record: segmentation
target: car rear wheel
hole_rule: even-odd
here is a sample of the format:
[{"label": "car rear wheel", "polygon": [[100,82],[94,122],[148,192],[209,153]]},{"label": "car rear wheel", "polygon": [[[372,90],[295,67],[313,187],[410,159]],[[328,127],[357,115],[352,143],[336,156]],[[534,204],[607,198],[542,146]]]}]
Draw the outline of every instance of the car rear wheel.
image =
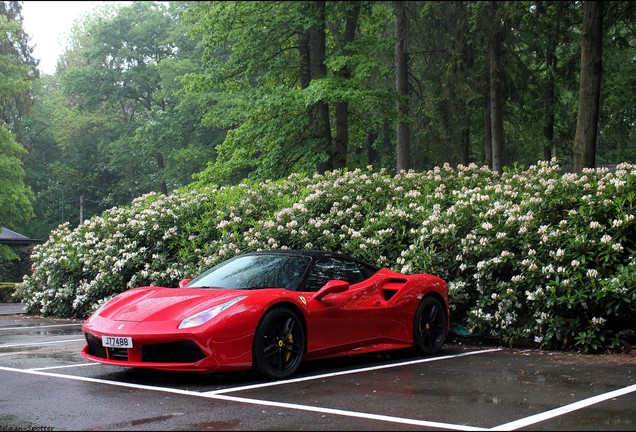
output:
[{"label": "car rear wheel", "polygon": [[305,335],[302,323],[297,314],[292,310],[286,307],[276,307],[265,314],[256,331],[253,346],[253,368],[262,377],[278,379],[286,378],[294,374],[300,365],[305,347]]},{"label": "car rear wheel", "polygon": [[440,350],[444,342],[447,332],[447,328],[448,322],[445,309],[441,301],[434,297],[428,296],[421,301],[416,313],[414,321],[414,347],[420,352],[427,355],[435,354]]}]

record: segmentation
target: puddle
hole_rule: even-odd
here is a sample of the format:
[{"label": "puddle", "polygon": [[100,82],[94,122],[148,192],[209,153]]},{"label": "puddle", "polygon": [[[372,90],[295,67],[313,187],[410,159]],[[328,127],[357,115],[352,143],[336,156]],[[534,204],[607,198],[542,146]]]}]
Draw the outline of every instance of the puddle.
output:
[{"label": "puddle", "polygon": [[184,415],[184,413],[172,413],[169,414],[152,417],[143,418],[126,421],[105,425],[96,429],[87,429],[90,430],[127,430],[134,426],[138,426],[165,421],[174,417]]}]

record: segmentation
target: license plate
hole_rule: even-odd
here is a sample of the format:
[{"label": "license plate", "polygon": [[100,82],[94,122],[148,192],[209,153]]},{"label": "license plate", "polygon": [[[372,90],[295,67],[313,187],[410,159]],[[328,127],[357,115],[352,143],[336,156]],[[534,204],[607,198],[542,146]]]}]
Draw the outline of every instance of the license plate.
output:
[{"label": "license plate", "polygon": [[130,337],[106,336],[102,336],[102,344],[104,347],[115,348],[132,348],[133,346],[132,338]]}]

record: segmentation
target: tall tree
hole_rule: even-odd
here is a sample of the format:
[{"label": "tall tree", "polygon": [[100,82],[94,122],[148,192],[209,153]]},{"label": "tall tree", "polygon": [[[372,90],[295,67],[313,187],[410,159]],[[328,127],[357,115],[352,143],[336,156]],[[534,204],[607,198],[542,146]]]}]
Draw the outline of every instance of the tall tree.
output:
[{"label": "tall tree", "polygon": [[[13,228],[33,217],[33,195],[30,189],[25,183],[25,175],[23,160],[27,153],[24,147],[23,117],[27,114],[31,104],[30,90],[32,82],[37,76],[35,63],[30,55],[31,49],[28,45],[28,38],[22,29],[21,2],[0,2],[0,226]],[[7,249],[0,251],[0,255],[6,256]]]},{"label": "tall tree", "polygon": [[397,171],[406,170],[411,169],[410,138],[410,128],[408,74],[408,59],[406,39],[407,35],[407,29],[406,2],[402,1],[394,1],[394,8],[395,30],[395,85],[398,98],[396,104],[398,115],[396,130],[397,131],[396,142],[396,157],[397,161],[396,166]]},{"label": "tall tree", "polygon": [[14,137],[5,125],[0,122],[0,226],[14,227],[19,223],[29,220],[32,216],[32,208],[33,194],[24,181],[25,172],[21,158],[26,152],[24,148],[16,142]]},{"label": "tall tree", "polygon": [[603,1],[585,1],[583,7],[582,31],[581,40],[581,68],[579,102],[576,131],[573,145],[574,153],[573,165],[575,172],[579,172],[586,168],[593,168],[595,164],[599,111],[602,71]]},{"label": "tall tree", "polygon": [[636,121],[636,62],[624,60],[636,58],[636,2],[630,1],[609,2],[604,5],[603,38],[603,78],[601,99],[602,103],[600,113],[596,164],[615,163],[622,161],[636,161],[636,129],[634,125]]},{"label": "tall tree", "polygon": [[502,39],[501,16],[502,6],[499,0],[492,0],[490,3],[490,14],[492,30],[489,48],[490,99],[490,115],[492,163],[491,168],[495,171],[500,171],[504,163],[504,151],[505,147],[504,138],[504,101],[502,77],[501,47]]},{"label": "tall tree", "polygon": [[413,95],[412,114],[412,169],[426,169],[444,162],[469,164],[478,152],[471,143],[472,135],[479,136],[480,126],[474,113],[479,106],[481,89],[485,83],[482,70],[484,44],[480,40],[483,27],[474,22],[481,9],[468,2],[423,2],[420,9],[410,15],[409,28],[426,30],[410,32],[409,37],[409,78],[413,84],[411,90]]},{"label": "tall tree", "polygon": [[161,63],[175,56],[177,49],[174,40],[168,36],[174,21],[166,5],[159,2],[136,2],[114,11],[105,10],[84,22],[85,30],[75,42],[77,61],[62,68],[61,77],[68,95],[76,98],[78,109],[92,111],[106,110],[113,114],[118,110],[117,126],[112,131],[116,135],[104,136],[103,147],[109,158],[112,171],[127,173],[121,180],[126,183],[131,199],[147,191],[147,183],[152,179],[155,188],[164,194],[168,193],[165,169],[167,153],[173,144],[160,141],[149,142],[135,132],[165,113],[173,99],[162,91]]},{"label": "tall tree", "polygon": [[[335,144],[333,154],[333,167],[338,169],[347,167],[347,158],[349,138],[349,104],[347,100],[336,102],[336,131]],[[342,52],[345,59],[352,54],[351,45],[354,40],[360,14],[361,4],[359,1],[345,2],[348,7],[346,12],[344,34],[342,38]],[[335,73],[344,81],[351,79],[351,67],[348,61]]]},{"label": "tall tree", "polygon": [[273,178],[289,174],[294,170],[315,170],[317,162],[327,156],[327,150],[316,143],[317,137],[311,127],[316,105],[323,98],[323,91],[312,76],[310,52],[310,30],[316,23],[315,4],[311,2],[192,2],[183,18],[193,38],[200,40],[204,49],[202,61],[204,70],[197,74],[191,74],[187,94],[207,94],[212,98],[204,118],[208,125],[225,128],[228,132],[223,143],[216,146],[217,156],[199,177],[203,180],[222,184],[237,182],[248,176]]},{"label": "tall tree", "polygon": [[[326,55],[326,24],[325,1],[320,0],[311,3],[311,15],[313,18],[313,24],[309,30],[309,50],[310,68],[311,80],[317,80],[324,79],[327,75],[327,68],[325,63]],[[331,126],[329,110],[329,106],[326,100],[320,98],[315,103],[313,109],[313,115],[311,121],[311,135],[318,146],[317,152],[327,152],[327,159],[317,161],[316,168],[319,173],[323,173],[334,168],[332,145]]]},{"label": "tall tree", "polygon": [[29,112],[32,102],[31,96],[29,92],[32,82],[40,76],[37,70],[37,61],[32,57],[33,48],[30,44],[29,38],[22,26],[23,22],[21,1],[0,1],[0,74],[4,75],[0,83],[0,118],[4,121],[16,138],[19,143],[24,144],[24,132],[22,122],[23,117]]},{"label": "tall tree", "polygon": [[[544,90],[545,108],[543,132],[546,142],[543,151],[543,156],[544,160],[550,160],[554,157],[558,157],[554,138],[555,122],[556,88],[557,60],[556,52],[558,44],[558,36],[561,32],[560,27],[562,24],[562,11],[566,2],[554,2],[555,11],[547,30],[545,34],[545,43],[542,54],[542,60],[545,64],[546,72],[546,78]],[[537,14],[541,20],[548,13],[546,9],[550,8],[553,5],[540,1],[536,3]]]},{"label": "tall tree", "polygon": [[206,119],[229,128],[224,142],[217,147],[218,157],[200,177],[216,183],[234,182],[248,176],[253,179],[278,178],[294,172],[321,172],[354,164],[368,164],[361,151],[363,139],[382,128],[389,115],[393,113],[394,91],[383,87],[378,91],[377,82],[384,84],[390,66],[380,61],[379,56],[386,53],[377,47],[386,41],[386,22],[376,20],[385,18],[389,9],[383,4],[371,2],[276,2],[194,2],[186,15],[193,37],[201,38],[205,50],[204,61],[205,70],[192,81],[188,91],[213,94],[217,97],[217,104]]},{"label": "tall tree", "polygon": [[36,207],[37,219],[33,225],[38,238],[43,238],[49,230],[61,222],[76,224],[79,220],[79,202],[83,196],[85,217],[90,217],[111,206],[127,204],[136,196],[152,191],[168,192],[193,181],[192,174],[201,171],[213,157],[216,143],[222,140],[225,131],[203,124],[203,106],[206,110],[211,105],[209,96],[203,94],[189,95],[181,93],[187,82],[179,77],[200,71],[201,46],[190,38],[180,25],[178,14],[186,5],[182,2],[167,4],[140,2],[125,8],[107,7],[75,23],[68,50],[62,55],[55,75],[38,79],[33,89],[35,106],[25,119],[28,155],[25,159],[28,183],[37,196]]}]

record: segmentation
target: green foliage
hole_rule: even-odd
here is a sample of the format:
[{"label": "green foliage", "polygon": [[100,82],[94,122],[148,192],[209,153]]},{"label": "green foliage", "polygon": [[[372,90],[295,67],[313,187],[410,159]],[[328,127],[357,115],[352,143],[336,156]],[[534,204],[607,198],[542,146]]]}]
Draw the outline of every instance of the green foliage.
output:
[{"label": "green foliage", "polygon": [[25,185],[24,180],[25,174],[21,158],[26,152],[24,148],[16,142],[14,137],[4,125],[0,122],[0,220],[3,226],[11,227],[20,222],[25,221],[32,217],[33,213],[32,207],[33,195],[30,189]]},{"label": "green foliage", "polygon": [[[0,302],[10,302],[12,299],[12,295],[14,291],[14,283],[12,283],[0,282]],[[1,275],[3,273],[1,272],[0,272]],[[2,264],[1,261],[0,264]]]},{"label": "green foliage", "polygon": [[604,72],[601,97],[603,101],[601,115],[598,148],[598,163],[606,164],[618,161],[632,161],[636,156],[636,129],[634,125],[636,121],[636,111],[634,102],[636,98],[636,61],[625,61],[636,57],[636,38],[629,24],[636,11],[632,2],[609,2],[607,20],[609,30],[607,35],[604,39],[603,56],[603,68]]},{"label": "green foliage", "polygon": [[29,95],[30,86],[37,75],[35,68],[35,61],[31,56],[32,49],[27,45],[28,39],[22,28],[19,7],[16,11],[12,5],[3,2],[0,6],[0,102],[1,113],[0,117],[9,127],[15,133],[21,130],[21,117],[28,112],[31,101]]},{"label": "green foliage", "polygon": [[[189,85],[184,92],[189,95],[213,94],[215,103],[204,118],[205,124],[229,130],[223,143],[217,146],[218,156],[198,178],[220,184],[237,184],[242,178],[260,179],[283,178],[292,173],[308,173],[315,170],[316,163],[328,157],[322,141],[311,135],[311,121],[308,115],[314,105],[322,101],[333,107],[338,103],[348,103],[349,135],[349,168],[368,165],[368,157],[356,157],[368,149],[361,147],[371,133],[377,133],[385,127],[387,119],[394,115],[391,66],[378,56],[386,54],[386,28],[373,19],[386,19],[391,15],[378,13],[379,8],[386,12],[386,6],[364,3],[359,32],[353,43],[345,47],[340,39],[344,20],[351,6],[350,2],[329,3],[327,9],[327,77],[313,78],[306,87],[300,83],[301,64],[299,34],[316,24],[316,17],[312,16],[310,2],[257,2],[230,3],[216,2],[195,2],[186,12],[183,18],[194,37],[200,38],[204,47],[203,61],[204,69],[198,74],[188,74]],[[350,69],[350,77],[345,79],[337,74],[345,65]],[[390,148],[381,148],[382,153],[391,152]],[[383,51],[377,53],[378,45],[383,45]]]},{"label": "green foliage", "polygon": [[37,197],[36,207],[37,219],[29,228],[35,236],[44,237],[58,224],[69,221],[75,226],[80,220],[79,198],[84,196],[84,213],[87,218],[115,205],[130,203],[133,198],[152,191],[171,190],[192,182],[192,173],[201,171],[215,155],[215,144],[223,140],[225,130],[205,126],[202,121],[210,101],[208,95],[187,95],[180,92],[186,84],[178,77],[200,71],[201,46],[186,36],[176,17],[184,6],[150,2],[136,2],[128,6],[116,8],[106,6],[76,23],[69,47],[60,60],[56,75],[39,79],[32,90],[36,103],[32,112],[25,119],[29,153],[25,160],[28,182]]},{"label": "green foliage", "polygon": [[323,249],[341,252],[404,272],[430,272],[444,277],[449,283],[453,322],[511,345],[594,351],[622,345],[621,332],[636,323],[636,166],[622,163],[615,172],[604,169],[588,170],[580,175],[561,173],[556,163],[543,162],[525,169],[514,167],[499,175],[485,167],[444,165],[423,173],[403,172],[395,176],[366,169],[335,171],[313,176],[295,174],[279,181],[247,182],[228,187],[196,186],[165,196],[154,193],[138,198],[129,206],[111,209],[73,230],[67,224],[54,231],[46,244],[37,246],[32,256],[36,270],[18,286],[17,297],[27,302],[29,310],[47,315],[84,317],[111,296],[135,286],[150,284],[171,286],[227,258],[243,252],[267,249]]},{"label": "green foliage", "polygon": [[[294,173],[310,174],[336,150],[324,148],[325,136],[316,137],[312,108],[319,100],[329,105],[332,141],[338,136],[335,105],[347,103],[346,167],[351,170],[369,165],[395,170],[394,22],[391,2],[361,2],[354,39],[345,44],[345,30],[354,2],[326,2],[326,76],[302,83],[301,35],[317,23],[312,2],[137,2],[121,7],[104,6],[76,23],[55,75],[38,79],[29,96],[29,86],[36,77],[15,10],[0,22],[0,102],[8,128],[30,153],[25,159],[26,181],[36,195],[36,219],[26,232],[42,237],[62,221],[79,222],[79,196],[86,198],[91,216],[111,206],[130,203],[135,197],[153,191],[169,191],[196,180],[222,185],[237,184],[247,178],[254,180],[279,179]],[[412,166],[419,171],[445,164],[483,163],[488,107],[488,2],[408,2],[407,45],[409,59]],[[572,158],[580,62],[580,2],[517,2],[501,4],[502,44],[506,162],[528,165],[544,157],[546,149],[567,166]],[[636,161],[634,133],[634,62],[624,61],[634,57],[634,4],[621,1],[608,4],[605,20],[603,88],[597,160],[600,165]],[[25,109],[31,95],[36,106],[28,116]]]},{"label": "green foliage", "polygon": [[[33,215],[32,205],[34,197],[30,189],[25,183],[25,174],[23,162],[26,152],[24,146],[22,118],[28,111],[30,102],[29,90],[34,77],[32,60],[24,32],[21,26],[20,5],[3,1],[0,5],[0,225],[12,228],[30,219]],[[5,247],[0,246],[0,258],[14,258],[15,254]]]}]

